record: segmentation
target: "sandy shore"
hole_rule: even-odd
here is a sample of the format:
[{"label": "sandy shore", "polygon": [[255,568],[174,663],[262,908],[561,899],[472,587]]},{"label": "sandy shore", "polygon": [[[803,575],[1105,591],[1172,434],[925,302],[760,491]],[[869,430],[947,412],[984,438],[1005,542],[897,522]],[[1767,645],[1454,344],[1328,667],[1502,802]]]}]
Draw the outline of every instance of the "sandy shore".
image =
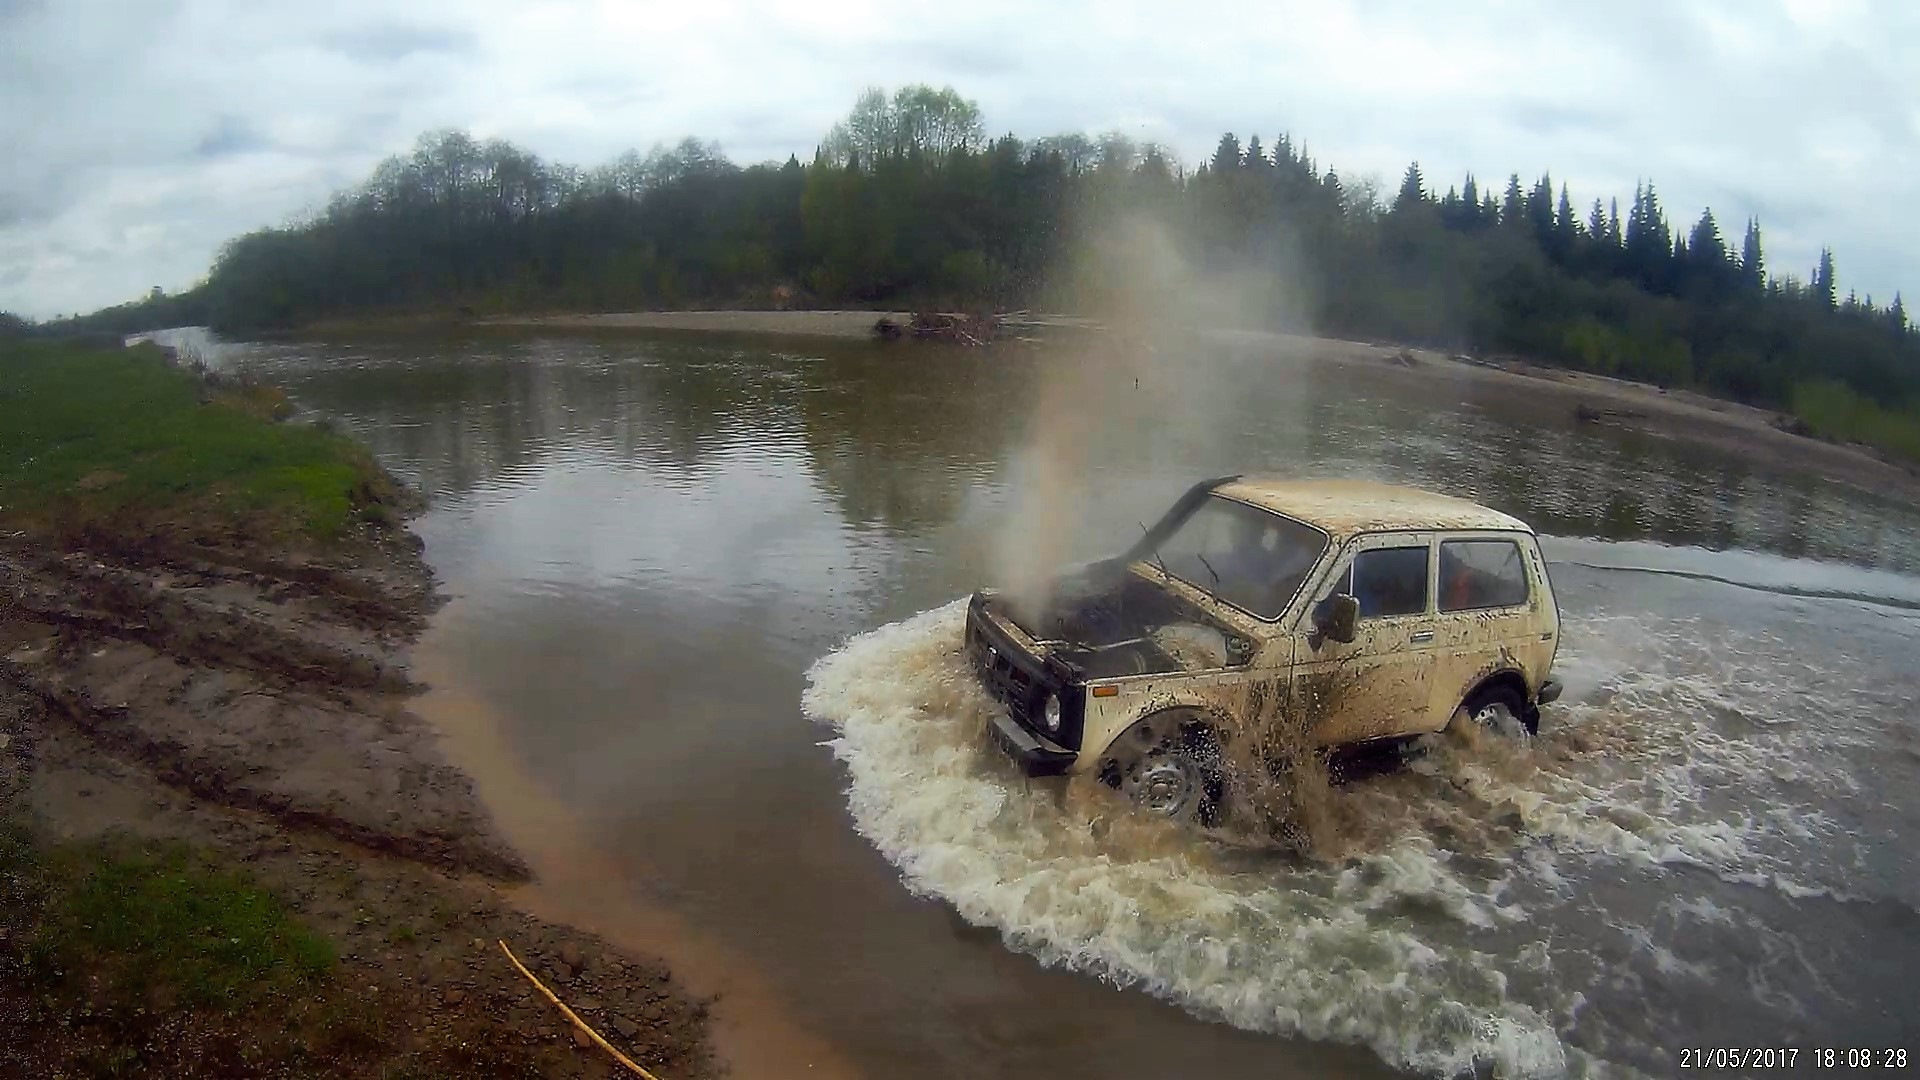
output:
[{"label": "sandy shore", "polygon": [[706,310],[702,311],[641,312],[536,316],[505,316],[480,320],[480,325],[509,327],[587,329],[647,329],[764,334],[863,339],[874,338],[874,326],[880,318],[890,318],[903,326],[912,319],[912,313],[861,310],[787,311]]}]

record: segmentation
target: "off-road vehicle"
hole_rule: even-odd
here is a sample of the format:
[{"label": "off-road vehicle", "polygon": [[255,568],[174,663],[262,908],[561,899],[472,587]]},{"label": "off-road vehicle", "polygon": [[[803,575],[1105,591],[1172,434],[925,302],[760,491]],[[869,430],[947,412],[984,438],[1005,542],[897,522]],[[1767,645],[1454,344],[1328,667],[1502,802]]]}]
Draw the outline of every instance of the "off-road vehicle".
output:
[{"label": "off-road vehicle", "polygon": [[1375,483],[1265,479],[1235,476],[1195,484],[1125,555],[1084,567],[1056,581],[1046,598],[1025,604],[989,589],[970,598],[964,644],[976,674],[1003,707],[991,719],[993,739],[1030,775],[1091,772],[1151,812],[1212,823],[1224,812],[1223,746],[1261,734],[1249,725],[1292,722],[1306,748],[1316,753],[1402,742],[1458,724],[1475,724],[1523,737],[1537,729],[1540,706],[1558,698],[1561,685],[1549,675],[1558,644],[1560,618],[1533,529],[1517,519],[1468,500]]}]

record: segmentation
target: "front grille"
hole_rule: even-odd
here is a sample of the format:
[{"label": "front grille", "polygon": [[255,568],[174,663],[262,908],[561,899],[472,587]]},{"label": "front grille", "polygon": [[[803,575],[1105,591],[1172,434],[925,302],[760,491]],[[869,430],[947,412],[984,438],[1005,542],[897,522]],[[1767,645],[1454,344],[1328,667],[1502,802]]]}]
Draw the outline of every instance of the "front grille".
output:
[{"label": "front grille", "polygon": [[1063,684],[1016,644],[987,624],[985,614],[976,607],[970,609],[966,625],[965,645],[971,666],[993,697],[1005,705],[1014,720],[1035,733],[1070,749],[1078,746],[1080,721],[1077,696],[1063,694],[1061,731],[1049,733],[1039,721],[1039,714],[1049,694],[1063,691]]},{"label": "front grille", "polygon": [[988,640],[986,635],[976,623],[968,626],[968,653],[975,671],[991,694],[1006,706],[1014,717],[1024,725],[1035,727],[1035,712],[1044,701],[1044,690],[1030,672],[1015,664],[1009,655]]}]

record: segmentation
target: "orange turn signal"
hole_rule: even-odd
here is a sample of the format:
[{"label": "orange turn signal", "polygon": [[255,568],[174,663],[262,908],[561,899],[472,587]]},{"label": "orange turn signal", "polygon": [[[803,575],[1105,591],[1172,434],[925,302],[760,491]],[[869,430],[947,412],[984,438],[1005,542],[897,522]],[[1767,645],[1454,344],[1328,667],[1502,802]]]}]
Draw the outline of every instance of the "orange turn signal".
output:
[{"label": "orange turn signal", "polygon": [[1117,696],[1119,689],[1117,686],[1107,685],[1093,687],[1091,691],[1093,697],[1108,697]]}]

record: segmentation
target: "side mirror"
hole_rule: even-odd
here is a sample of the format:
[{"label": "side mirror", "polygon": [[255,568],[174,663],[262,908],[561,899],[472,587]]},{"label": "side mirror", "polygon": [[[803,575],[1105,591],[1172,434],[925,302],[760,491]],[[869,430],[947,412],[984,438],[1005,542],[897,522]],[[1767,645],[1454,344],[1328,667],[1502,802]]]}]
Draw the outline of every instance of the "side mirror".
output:
[{"label": "side mirror", "polygon": [[1315,630],[1321,637],[1345,644],[1353,642],[1356,637],[1356,627],[1359,614],[1359,604],[1354,596],[1346,594],[1335,594],[1322,601],[1315,609],[1313,619]]}]

